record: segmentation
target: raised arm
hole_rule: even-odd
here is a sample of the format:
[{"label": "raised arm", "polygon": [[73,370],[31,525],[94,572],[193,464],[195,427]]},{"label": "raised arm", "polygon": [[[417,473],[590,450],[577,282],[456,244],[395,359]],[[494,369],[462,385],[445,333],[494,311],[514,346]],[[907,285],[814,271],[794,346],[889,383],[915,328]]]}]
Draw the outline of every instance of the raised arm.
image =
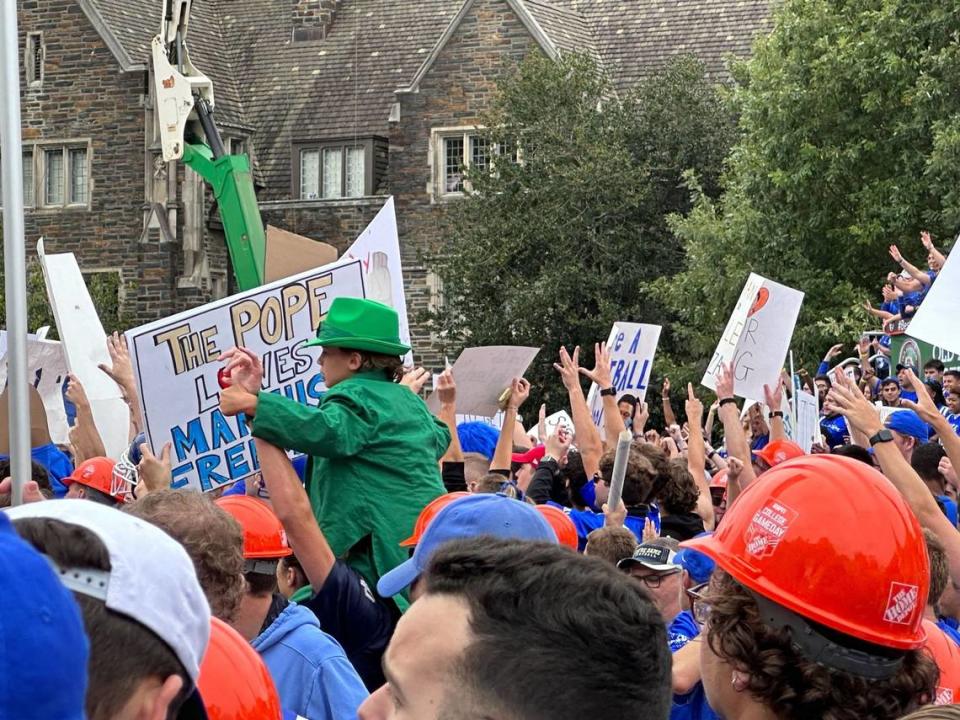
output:
[{"label": "raised arm", "polygon": [[440,462],[455,462],[462,463],[464,458],[456,427],[456,386],[451,369],[447,368],[438,378],[437,391],[440,402],[440,409],[437,416],[441,421],[445,423],[451,434],[451,442]]},{"label": "raised arm", "polygon": [[129,407],[130,419],[129,440],[132,441],[141,430],[142,417],[137,388],[126,338],[115,331],[111,336],[107,336],[107,348],[111,361],[111,365],[99,364],[99,369],[110,377],[120,387],[123,398]]},{"label": "raised arm", "polygon": [[604,416],[604,429],[609,443],[613,442],[626,428],[618,409],[616,393],[612,380],[610,354],[605,342],[595,344],[595,356],[596,360],[594,370],[590,371],[585,368],[579,368],[579,372],[597,385],[601,393]]},{"label": "raised arm", "polygon": [[783,385],[779,378],[778,381],[772,388],[765,384],[764,388],[765,402],[769,411],[769,426],[770,430],[769,439],[771,442],[775,440],[786,438],[786,433],[782,409],[782,403]]},{"label": "raised arm", "polygon": [[715,524],[713,504],[705,472],[706,454],[701,427],[703,416],[703,404],[696,396],[691,382],[687,384],[687,399],[685,405],[685,411],[689,429],[689,437],[687,459],[688,469],[695,481],[699,492],[697,504],[697,513],[702,518],[705,529],[712,530]]},{"label": "raised arm", "polygon": [[514,440],[514,429],[517,421],[518,409],[529,396],[530,392],[530,384],[525,378],[513,378],[511,385],[511,393],[504,412],[503,421],[491,466],[491,471],[510,471],[512,464],[512,460]]},{"label": "raised arm", "polygon": [[106,452],[102,439],[96,426],[92,410],[84,389],[78,378],[70,373],[65,397],[76,406],[76,417],[75,424],[69,433],[74,452],[75,466],[87,459],[106,456]]},{"label": "raised arm", "polygon": [[672,408],[670,400],[670,390],[671,386],[669,378],[665,376],[661,390],[662,406],[664,417],[665,427],[677,424],[677,420]]},{"label": "raised arm", "polygon": [[935,247],[928,231],[921,231],[921,241],[924,247],[933,258],[938,261],[941,267],[946,262],[946,258],[941,251]]},{"label": "raised arm", "polygon": [[579,361],[579,346],[577,346],[571,356],[563,346],[559,352],[559,362],[554,364],[555,369],[560,373],[563,383],[567,390],[576,439],[587,477],[592,479],[599,471],[599,463],[603,450],[600,434],[594,423],[580,384]]},{"label": "raised arm", "polygon": [[724,429],[728,458],[736,458],[744,465],[740,478],[741,487],[745,487],[755,479],[750,451],[740,419],[739,410],[734,395],[734,375],[732,364],[723,365],[716,382],[716,391],[720,405],[718,413]]},{"label": "raised arm", "polygon": [[268,491],[273,509],[283,526],[290,544],[315,593],[322,588],[334,566],[336,558],[314,516],[306,493],[289,460],[285,451],[261,439],[255,439],[263,479]]},{"label": "raised arm", "polygon": [[903,257],[896,245],[891,245],[889,249],[890,254],[894,261],[898,263],[907,273],[923,287],[929,286],[931,282],[930,277],[924,272],[912,264]]}]

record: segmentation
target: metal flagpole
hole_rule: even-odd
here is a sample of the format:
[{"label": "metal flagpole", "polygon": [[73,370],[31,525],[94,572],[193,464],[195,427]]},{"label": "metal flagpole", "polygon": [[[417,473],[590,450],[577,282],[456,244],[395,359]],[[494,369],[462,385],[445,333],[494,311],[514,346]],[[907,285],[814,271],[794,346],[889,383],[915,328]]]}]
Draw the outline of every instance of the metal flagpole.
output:
[{"label": "metal flagpole", "polygon": [[22,503],[23,487],[31,475],[30,423],[27,366],[27,333],[25,243],[23,202],[18,30],[17,21],[17,0],[0,0],[0,107],[0,145],[2,169],[3,235],[7,341],[10,463],[13,482],[11,502],[15,505]]}]

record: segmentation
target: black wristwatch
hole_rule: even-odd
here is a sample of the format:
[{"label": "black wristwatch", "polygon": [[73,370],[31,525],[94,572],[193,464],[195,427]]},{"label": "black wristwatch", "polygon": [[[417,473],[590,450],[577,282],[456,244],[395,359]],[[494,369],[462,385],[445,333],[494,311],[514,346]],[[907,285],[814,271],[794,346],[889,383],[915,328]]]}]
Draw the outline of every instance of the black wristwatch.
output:
[{"label": "black wristwatch", "polygon": [[768,419],[774,419],[772,418],[779,417],[783,419],[784,415],[783,411],[773,411],[768,414]]},{"label": "black wristwatch", "polygon": [[880,443],[891,442],[894,440],[893,433],[888,428],[883,428],[868,439],[871,446],[874,446]]},{"label": "black wristwatch", "polygon": [[613,396],[617,396],[617,391],[615,387],[611,386],[610,388],[601,389],[599,393],[601,397]]}]

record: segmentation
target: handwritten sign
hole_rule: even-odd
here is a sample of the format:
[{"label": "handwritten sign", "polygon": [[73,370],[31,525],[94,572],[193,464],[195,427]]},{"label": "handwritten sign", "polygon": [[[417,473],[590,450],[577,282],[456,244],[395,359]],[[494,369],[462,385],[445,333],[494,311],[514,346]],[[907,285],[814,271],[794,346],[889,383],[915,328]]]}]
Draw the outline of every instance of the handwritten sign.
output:
[{"label": "handwritten sign", "polygon": [[220,412],[217,374],[222,365],[219,359],[221,352],[235,345],[250,348],[262,358],[264,369],[263,390],[282,394],[303,404],[317,405],[326,389],[317,361],[320,348],[306,347],[335,297],[366,297],[363,273],[360,261],[346,261],[318,268],[126,332],[139,387],[147,437],[155,452],[167,442],[172,443],[173,488],[188,487],[206,492],[252,475],[259,467],[253,442],[243,416],[226,417]]},{"label": "handwritten sign", "polygon": [[[498,398],[505,389],[510,387],[513,378],[522,377],[538,352],[538,348],[515,346],[488,346],[465,349],[454,364],[452,370],[457,389],[457,412],[466,415],[476,415],[492,419],[498,412]],[[440,406],[438,394],[435,390],[429,397],[427,404],[435,414]]]},{"label": "handwritten sign", "polygon": [[[611,369],[613,386],[617,391],[617,399],[626,394],[632,394],[640,403],[644,400],[661,331],[662,326],[624,322],[618,322],[613,325],[607,343],[611,358]],[[594,382],[589,390],[587,400],[595,424],[603,429],[603,402],[599,392],[600,388]]]},{"label": "handwritten sign", "polygon": [[820,442],[820,432],[818,402],[816,397],[810,393],[803,390],[796,390],[794,398],[797,420],[797,428],[795,440],[803,449],[805,453],[810,453],[814,443]]},{"label": "handwritten sign", "polygon": [[709,363],[702,381],[703,386],[716,390],[716,379],[723,364],[733,362],[735,382],[734,386],[735,394],[744,398],[764,398],[763,385],[776,385],[783,366],[803,299],[804,293],[751,273],[748,278],[717,347]]}]

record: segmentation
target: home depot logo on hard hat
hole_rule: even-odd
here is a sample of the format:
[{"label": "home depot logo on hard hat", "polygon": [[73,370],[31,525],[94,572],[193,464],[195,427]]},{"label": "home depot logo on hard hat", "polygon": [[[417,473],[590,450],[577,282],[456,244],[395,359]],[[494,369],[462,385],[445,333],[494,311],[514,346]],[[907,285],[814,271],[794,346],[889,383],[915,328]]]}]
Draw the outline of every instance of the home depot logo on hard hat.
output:
[{"label": "home depot logo on hard hat", "polygon": [[884,620],[891,623],[909,625],[911,617],[915,612],[919,595],[919,587],[893,581],[886,609],[883,616]]}]

